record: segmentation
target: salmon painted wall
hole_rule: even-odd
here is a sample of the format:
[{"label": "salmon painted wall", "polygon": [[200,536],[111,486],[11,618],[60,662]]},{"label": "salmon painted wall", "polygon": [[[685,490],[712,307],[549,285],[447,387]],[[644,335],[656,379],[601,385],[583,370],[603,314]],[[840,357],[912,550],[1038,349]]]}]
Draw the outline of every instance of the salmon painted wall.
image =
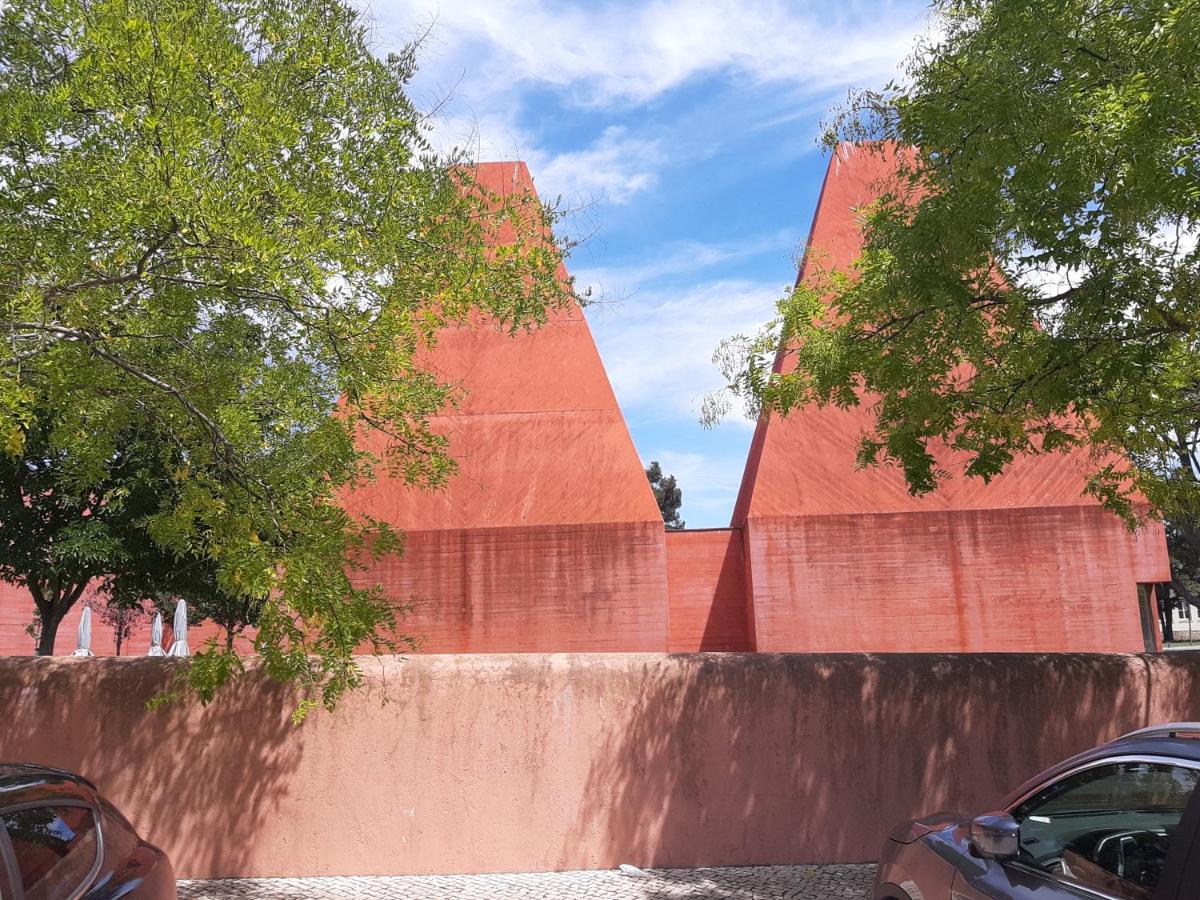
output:
[{"label": "salmon painted wall", "polygon": [[[854,409],[808,407],[758,422],[732,524],[745,530],[750,589],[747,601],[759,650],[1067,650],[1134,651],[1143,648],[1136,584],[1170,578],[1162,526],[1152,523],[1134,535],[1083,492],[1091,463],[1086,452],[1020,458],[990,485],[963,475],[964,457],[935,447],[938,466],[951,475],[934,493],[915,498],[908,493],[902,473],[895,467],[856,468],[858,438],[872,426],[871,397]],[[894,168],[894,157],[846,145],[832,158],[811,230],[801,282],[823,268],[847,268],[861,250],[857,211],[876,197]]]},{"label": "salmon painted wall", "polygon": [[86,774],[127,813],[142,834],[168,851],[181,877],[495,872],[593,868],[861,862],[876,859],[888,829],[905,818],[942,809],[986,810],[1018,783],[1071,754],[1145,724],[1200,719],[1200,654],[1108,656],[1070,654],[886,655],[758,654],[422,655],[364,661],[365,690],[348,697],[333,715],[319,710],[300,728],[288,721],[297,699],[253,675],[206,708],[178,704],[148,713],[144,706],[176,668],[171,660],[0,659],[0,757],[57,765]]},{"label": "salmon painted wall", "polygon": [[668,531],[666,535],[670,636],[669,648],[672,652],[753,650],[753,643],[745,603],[745,572],[742,532],[738,529],[716,529],[712,530]]}]

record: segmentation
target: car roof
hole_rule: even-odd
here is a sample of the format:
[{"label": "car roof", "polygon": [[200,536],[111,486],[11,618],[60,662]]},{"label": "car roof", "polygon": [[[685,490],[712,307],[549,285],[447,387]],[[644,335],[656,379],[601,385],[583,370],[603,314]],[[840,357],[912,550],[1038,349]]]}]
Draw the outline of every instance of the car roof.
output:
[{"label": "car roof", "polygon": [[94,784],[84,777],[64,770],[36,764],[0,762],[0,807],[33,801],[43,795],[48,799],[76,798],[91,801],[96,800],[96,789]]},{"label": "car roof", "polygon": [[1145,756],[1175,759],[1200,765],[1200,723],[1171,723],[1137,730],[1077,754],[1045,770],[1017,787],[1004,798],[1002,806],[1007,808],[1030,791],[1076,767],[1118,756]]},{"label": "car roof", "polygon": [[1095,751],[1107,751],[1103,755],[1112,755],[1115,751],[1123,754],[1167,756],[1200,763],[1200,734],[1191,737],[1177,736],[1161,736],[1127,737],[1119,738],[1099,747]]}]

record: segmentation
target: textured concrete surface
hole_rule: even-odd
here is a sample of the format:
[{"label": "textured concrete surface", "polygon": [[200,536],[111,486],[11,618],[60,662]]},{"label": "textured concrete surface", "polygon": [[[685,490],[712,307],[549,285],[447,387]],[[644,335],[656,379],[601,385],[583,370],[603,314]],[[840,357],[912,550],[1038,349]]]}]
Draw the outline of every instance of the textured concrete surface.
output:
[{"label": "textured concrete surface", "polygon": [[668,531],[666,535],[670,647],[670,652],[721,651],[749,651],[754,649],[750,623],[745,605],[746,577],[743,554],[743,535],[740,529],[708,529],[689,531]]},{"label": "textured concrete surface", "polygon": [[178,704],[148,713],[144,705],[184,663],[178,660],[0,658],[0,757],[61,766],[90,776],[146,837],[169,853],[179,877],[312,876],[600,870],[628,862],[651,869],[873,861],[894,823],[939,809],[988,810],[1017,784],[1074,753],[1151,722],[1200,719],[1200,653],[1146,656],[699,653],[695,654],[457,655],[363,660],[364,685],[332,715],[319,710],[300,728],[289,721],[297,699],[254,672],[208,707]]},{"label": "textured concrete surface", "polygon": [[633,877],[616,870],[531,874],[280,879],[242,879],[180,882],[180,900],[232,900],[249,897],[258,900],[315,900],[319,898],[375,900],[441,900],[454,897],[463,900],[703,900],[857,900],[869,898],[874,865],[827,865],[815,866],[649,870]]},{"label": "textured concrete surface", "polygon": [[[343,497],[349,510],[382,518],[408,534],[407,552],[356,575],[364,585],[381,584],[395,601],[412,607],[402,626],[428,652],[647,652],[703,650],[805,652],[1136,652],[1144,650],[1136,586],[1170,578],[1162,525],[1150,523],[1136,535],[1082,492],[1093,461],[1087,452],[1022,457],[991,483],[963,476],[964,456],[934,446],[938,467],[951,475],[936,492],[914,498],[896,467],[856,468],[859,437],[872,426],[869,396],[859,408],[810,407],[762,419],[754,436],[730,530],[667,535],[583,312],[571,304],[551,312],[542,327],[512,333],[479,315],[445,328],[419,358],[431,374],[462,389],[461,401],[431,420],[461,468],[442,491],[421,491],[386,473]],[[799,280],[812,284],[821,269],[848,267],[860,250],[859,215],[894,172],[894,159],[844,145],[830,162]],[[0,587],[0,653],[29,654],[32,644],[23,631],[33,612],[27,592]],[[534,184],[524,163],[482,164],[478,180],[495,195],[533,197]],[[71,652],[78,606],[59,633],[58,653]],[[93,626],[97,653],[110,652],[110,631],[100,621]],[[147,627],[133,639],[133,652],[145,652]],[[380,451],[385,437],[373,432],[363,445]],[[511,227],[493,236],[497,244],[517,239]]]},{"label": "textured concrete surface", "polygon": [[[449,440],[447,451],[459,468],[441,491],[422,490],[384,472],[343,498],[348,510],[382,519],[407,534],[405,555],[374,564],[360,576],[365,585],[381,584],[393,599],[414,604],[402,627],[422,639],[425,652],[505,652],[664,651],[668,649],[667,582],[664,529],[660,513],[583,313],[575,303],[550,312],[543,327],[513,332],[479,315],[438,332],[436,345],[420,356],[420,365],[444,383],[460,387],[461,401],[431,419],[431,427]],[[535,197],[534,183],[524,162],[478,165],[475,177],[493,195]],[[386,438],[374,431],[363,435],[364,446],[379,452]],[[514,234],[500,234],[498,243],[514,241]]]}]

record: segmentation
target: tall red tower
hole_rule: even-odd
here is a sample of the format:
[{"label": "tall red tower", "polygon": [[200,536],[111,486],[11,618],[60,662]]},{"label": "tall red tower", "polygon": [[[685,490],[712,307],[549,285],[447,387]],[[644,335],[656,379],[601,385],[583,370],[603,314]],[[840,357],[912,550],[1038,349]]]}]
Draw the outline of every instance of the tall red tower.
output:
[{"label": "tall red tower", "polygon": [[[1118,518],[1082,494],[1088,463],[1086,453],[1021,458],[989,484],[962,475],[962,461],[944,452],[938,464],[952,475],[934,493],[917,498],[908,494],[901,471],[894,468],[855,469],[856,444],[871,422],[870,399],[855,409],[809,407],[758,422],[732,523],[743,530],[747,575],[747,611],[758,650],[865,651],[1138,651],[1146,648],[1138,586],[1168,579],[1169,570],[1162,528],[1153,524],[1132,535]],[[893,166],[892,154],[844,144],[831,159],[813,223],[805,260],[846,269],[862,248],[856,211],[874,199]]]},{"label": "tall red tower", "polygon": [[[352,511],[365,511],[407,532],[405,554],[374,566],[363,580],[383,583],[394,600],[415,605],[402,624],[406,631],[426,638],[423,649],[430,652],[666,650],[667,636],[665,540],[662,520],[584,316],[573,306],[553,313],[542,328],[511,335],[484,321],[444,329],[425,364],[443,381],[463,388],[463,402],[434,421],[434,428],[447,436],[460,469],[443,491],[418,490],[385,476],[346,498]],[[479,165],[475,176],[485,190],[503,196],[536,190],[523,161]]]}]

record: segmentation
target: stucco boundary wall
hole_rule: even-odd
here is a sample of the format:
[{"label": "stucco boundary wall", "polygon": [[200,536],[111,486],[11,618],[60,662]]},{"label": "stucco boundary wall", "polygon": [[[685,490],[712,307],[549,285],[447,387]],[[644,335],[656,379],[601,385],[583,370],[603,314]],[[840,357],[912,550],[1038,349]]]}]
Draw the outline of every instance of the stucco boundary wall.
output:
[{"label": "stucco boundary wall", "polygon": [[207,708],[185,703],[147,712],[145,702],[166,684],[183,660],[0,658],[0,759],[35,761],[83,772],[96,781],[145,835],[168,850],[181,877],[501,872],[587,868],[849,862],[874,860],[888,827],[907,816],[944,808],[985,809],[1012,786],[1068,754],[1151,722],[1200,718],[1200,652],[1162,655],[708,654],[483,655],[362,659],[367,686],[333,713],[316,712],[299,728],[289,723],[296,697],[253,674]]}]

